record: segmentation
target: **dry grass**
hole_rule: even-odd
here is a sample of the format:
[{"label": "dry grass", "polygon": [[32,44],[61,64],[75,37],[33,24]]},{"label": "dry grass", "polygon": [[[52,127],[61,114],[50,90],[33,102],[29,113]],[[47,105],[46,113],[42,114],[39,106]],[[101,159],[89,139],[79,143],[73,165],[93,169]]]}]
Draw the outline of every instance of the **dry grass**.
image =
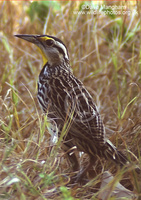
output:
[{"label": "dry grass", "polygon": [[[100,181],[98,174],[93,180],[83,187],[75,186],[64,187],[69,180],[68,172],[72,171],[62,151],[58,148],[50,148],[50,136],[47,131],[46,126],[46,122],[38,105],[36,96],[37,92],[37,81],[39,73],[42,67],[42,62],[35,46],[18,39],[14,38],[14,34],[20,33],[27,34],[43,34],[44,31],[48,34],[57,36],[64,41],[69,50],[71,64],[75,75],[82,80],[92,95],[99,108],[101,114],[107,131],[107,135],[116,146],[123,151],[133,152],[127,156],[137,164],[136,157],[139,158],[138,163],[140,163],[141,158],[141,52],[141,38],[140,3],[138,2],[133,5],[128,1],[125,3],[120,1],[119,4],[126,5],[128,10],[137,9],[139,15],[130,15],[116,16],[112,18],[106,15],[73,14],[80,6],[81,2],[60,2],[61,6],[59,10],[50,9],[49,13],[44,24],[38,17],[31,23],[26,11],[29,6],[29,2],[0,2],[0,45],[1,63],[0,78],[1,82],[0,89],[0,123],[1,127],[0,138],[0,199],[62,199],[66,200],[81,199],[96,199],[96,194],[94,189]],[[124,185],[128,188],[133,190],[139,197],[141,185],[140,178],[131,173],[129,178],[129,174],[125,175],[122,180]],[[107,168],[108,166],[104,164],[103,167]],[[82,161],[85,162],[85,155]]]}]

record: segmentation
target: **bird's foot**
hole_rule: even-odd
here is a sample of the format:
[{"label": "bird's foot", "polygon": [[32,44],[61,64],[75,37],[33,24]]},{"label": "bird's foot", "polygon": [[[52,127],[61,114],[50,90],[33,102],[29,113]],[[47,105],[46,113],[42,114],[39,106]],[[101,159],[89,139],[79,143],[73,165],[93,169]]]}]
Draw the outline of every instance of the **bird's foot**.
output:
[{"label": "bird's foot", "polygon": [[85,174],[80,172],[76,175],[72,176],[69,183],[72,184],[76,185],[77,184],[84,185],[89,182],[89,181],[85,175],[83,175]]}]

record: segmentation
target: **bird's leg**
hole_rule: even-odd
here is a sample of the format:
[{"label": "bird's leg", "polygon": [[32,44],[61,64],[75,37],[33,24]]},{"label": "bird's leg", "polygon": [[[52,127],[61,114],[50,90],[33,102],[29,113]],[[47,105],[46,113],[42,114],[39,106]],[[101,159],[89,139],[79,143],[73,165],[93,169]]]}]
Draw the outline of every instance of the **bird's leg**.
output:
[{"label": "bird's leg", "polygon": [[68,158],[70,162],[72,165],[73,172],[80,170],[79,169],[79,165],[78,160],[74,152],[72,153],[67,153]]},{"label": "bird's leg", "polygon": [[81,169],[77,175],[76,176],[75,182],[81,182],[79,183],[83,182],[84,176],[86,176],[87,172],[91,169],[94,164],[95,160],[93,157],[89,157],[89,161],[87,165]]},{"label": "bird's leg", "polygon": [[75,152],[74,153],[75,147],[69,142],[67,142],[63,144],[62,147],[63,151],[66,152],[68,160],[69,160],[72,165],[73,172],[80,170],[79,169],[79,163],[77,158]]}]

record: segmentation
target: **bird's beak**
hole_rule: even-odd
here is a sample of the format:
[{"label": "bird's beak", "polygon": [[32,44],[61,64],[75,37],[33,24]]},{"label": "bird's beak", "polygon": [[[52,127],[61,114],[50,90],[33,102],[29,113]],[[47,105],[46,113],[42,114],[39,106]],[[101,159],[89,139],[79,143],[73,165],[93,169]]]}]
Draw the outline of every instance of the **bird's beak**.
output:
[{"label": "bird's beak", "polygon": [[38,37],[37,39],[37,35],[33,35],[23,34],[18,34],[14,36],[25,40],[29,42],[33,43],[37,45],[39,42]]},{"label": "bird's beak", "polygon": [[44,48],[42,42],[42,38],[38,36],[40,35],[34,35],[22,34],[18,34],[14,36],[17,37],[32,43],[36,45],[37,46],[39,51],[41,54],[43,58],[43,63],[46,64],[48,60],[48,59],[44,51]]}]

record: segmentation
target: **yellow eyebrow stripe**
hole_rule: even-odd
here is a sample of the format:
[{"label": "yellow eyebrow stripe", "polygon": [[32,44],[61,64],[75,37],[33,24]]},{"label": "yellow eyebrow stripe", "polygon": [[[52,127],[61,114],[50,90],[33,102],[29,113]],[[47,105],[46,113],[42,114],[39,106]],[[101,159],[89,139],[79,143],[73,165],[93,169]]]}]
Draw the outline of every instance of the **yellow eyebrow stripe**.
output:
[{"label": "yellow eyebrow stripe", "polygon": [[46,36],[42,36],[44,37],[39,37],[39,41],[40,39],[44,41],[49,40],[53,40],[54,42],[54,39]]}]

